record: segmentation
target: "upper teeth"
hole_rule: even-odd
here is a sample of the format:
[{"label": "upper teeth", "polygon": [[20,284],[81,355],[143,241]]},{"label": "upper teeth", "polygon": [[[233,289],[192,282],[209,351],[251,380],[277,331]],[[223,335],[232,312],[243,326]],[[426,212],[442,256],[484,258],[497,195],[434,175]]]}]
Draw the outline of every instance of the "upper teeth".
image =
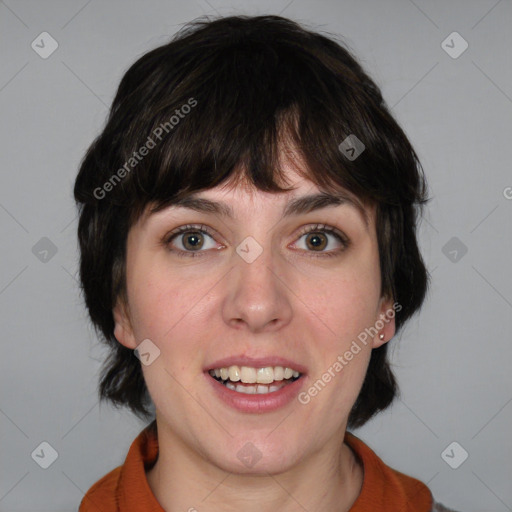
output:
[{"label": "upper teeth", "polygon": [[288,367],[284,368],[280,366],[273,367],[257,368],[233,365],[233,366],[210,370],[210,375],[226,380],[228,379],[234,382],[240,381],[244,383],[252,383],[269,384],[275,381],[280,381],[284,379],[288,379],[294,377],[299,377],[300,373],[289,368]]}]

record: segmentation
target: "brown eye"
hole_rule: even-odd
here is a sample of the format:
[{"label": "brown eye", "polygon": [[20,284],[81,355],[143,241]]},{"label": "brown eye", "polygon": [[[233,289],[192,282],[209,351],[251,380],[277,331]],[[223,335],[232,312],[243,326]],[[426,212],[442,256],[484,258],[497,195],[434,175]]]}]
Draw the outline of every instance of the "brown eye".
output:
[{"label": "brown eye", "polygon": [[324,250],[328,243],[327,237],[323,233],[308,233],[306,237],[306,243],[308,247],[314,250]]},{"label": "brown eye", "polygon": [[311,256],[326,257],[339,256],[349,245],[349,239],[342,232],[335,228],[321,224],[307,227],[302,231],[299,240],[305,239],[303,243],[304,247],[297,248],[302,249]]},{"label": "brown eye", "polygon": [[207,249],[216,249],[218,247],[212,234],[210,234],[206,226],[199,226],[186,225],[175,230],[166,237],[163,242],[168,249],[179,256],[201,256],[208,252]]},{"label": "brown eye", "polygon": [[183,245],[186,250],[190,250],[201,249],[204,243],[204,238],[201,232],[197,231],[190,231],[182,234],[182,241]]}]

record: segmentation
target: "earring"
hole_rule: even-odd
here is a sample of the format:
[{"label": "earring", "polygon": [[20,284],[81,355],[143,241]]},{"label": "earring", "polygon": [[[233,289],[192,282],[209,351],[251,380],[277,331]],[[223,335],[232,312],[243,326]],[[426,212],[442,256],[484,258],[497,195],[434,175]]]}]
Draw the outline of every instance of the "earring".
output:
[{"label": "earring", "polygon": [[384,336],[385,337],[383,333],[382,332],[379,336],[380,340],[384,340]]}]

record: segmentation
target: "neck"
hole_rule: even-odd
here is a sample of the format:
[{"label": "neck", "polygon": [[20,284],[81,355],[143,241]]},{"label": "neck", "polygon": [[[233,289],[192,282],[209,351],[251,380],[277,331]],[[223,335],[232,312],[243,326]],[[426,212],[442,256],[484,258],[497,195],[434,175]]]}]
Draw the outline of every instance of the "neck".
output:
[{"label": "neck", "polygon": [[159,455],[156,463],[147,473],[148,483],[158,501],[166,511],[182,510],[208,512],[227,512],[243,510],[247,512],[263,512],[268,511],[293,512],[313,509],[318,512],[348,511],[359,495],[363,480],[363,468],[354,453],[343,441],[343,434],[338,436],[320,450],[309,455],[307,460],[301,460],[290,469],[278,474],[237,474],[226,471],[187,445],[169,429],[161,428],[159,423],[158,435]]}]

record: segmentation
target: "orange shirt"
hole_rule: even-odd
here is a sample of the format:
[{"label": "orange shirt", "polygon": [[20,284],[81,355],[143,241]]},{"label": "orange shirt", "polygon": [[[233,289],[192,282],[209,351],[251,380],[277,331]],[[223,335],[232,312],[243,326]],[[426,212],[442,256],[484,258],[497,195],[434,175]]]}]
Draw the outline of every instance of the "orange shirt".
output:
[{"label": "orange shirt", "polygon": [[[154,496],[147,481],[145,471],[153,465],[158,455],[158,442],[153,422],[141,432],[132,444],[124,463],[106,475],[92,486],[82,500],[79,512],[165,512]],[[379,457],[365,444],[355,436],[347,432],[344,440],[358,456],[364,466],[364,479],[361,493],[349,512],[430,512],[433,504],[432,496],[427,486],[418,480],[403,474],[385,465]]]}]

